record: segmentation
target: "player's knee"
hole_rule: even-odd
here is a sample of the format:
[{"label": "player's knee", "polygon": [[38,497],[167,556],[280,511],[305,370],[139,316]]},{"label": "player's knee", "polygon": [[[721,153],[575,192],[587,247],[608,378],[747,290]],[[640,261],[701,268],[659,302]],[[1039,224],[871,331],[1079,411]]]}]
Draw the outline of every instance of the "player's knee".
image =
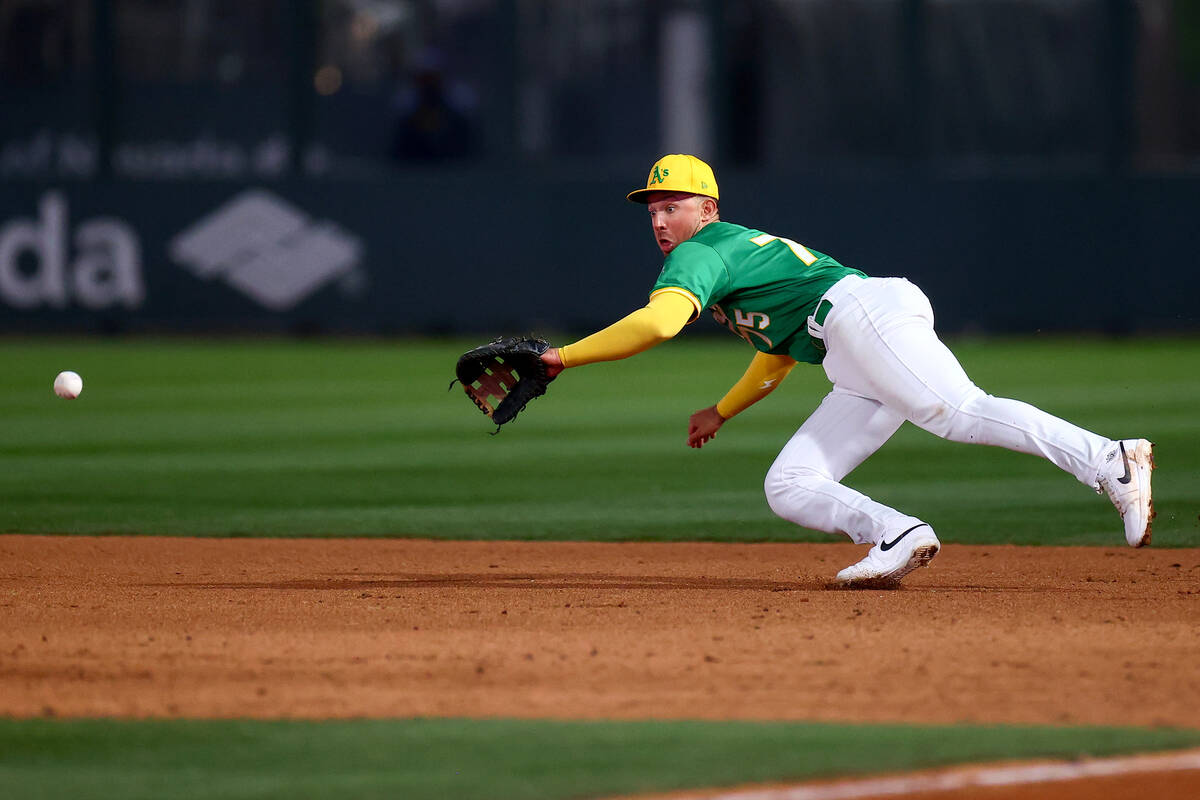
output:
[{"label": "player's knee", "polygon": [[958,406],[940,399],[936,399],[922,404],[911,411],[909,417],[910,421],[923,429],[944,438],[953,428],[955,418],[960,410]]},{"label": "player's knee", "polygon": [[909,416],[909,420],[919,427],[942,438],[958,441],[965,440],[969,435],[967,428],[973,427],[976,421],[971,409],[978,399],[987,395],[981,390],[976,389],[953,402],[938,398],[929,401],[913,409]]},{"label": "player's knee", "polygon": [[830,477],[813,468],[802,465],[791,465],[785,466],[775,463],[768,472],[764,481],[764,492],[769,506],[775,514],[786,519],[794,518],[797,507],[804,504],[806,496],[812,495],[818,485],[830,481]]}]

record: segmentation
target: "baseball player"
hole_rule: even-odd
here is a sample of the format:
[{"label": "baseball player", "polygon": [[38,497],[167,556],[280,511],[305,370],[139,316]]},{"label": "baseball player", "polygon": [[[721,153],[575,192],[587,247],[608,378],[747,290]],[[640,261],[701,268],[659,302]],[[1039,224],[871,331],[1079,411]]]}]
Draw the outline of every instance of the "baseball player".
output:
[{"label": "baseball player", "polygon": [[646,306],[593,335],[541,355],[551,377],[568,368],[629,357],[675,336],[707,307],[715,318],[757,350],[745,373],[716,404],[693,413],[689,422],[687,445],[698,449],[711,440],[726,421],[771,393],[798,362],[821,364],[833,388],[787,443],[767,473],[764,487],[771,510],[803,527],[849,536],[855,543],[872,545],[865,559],[838,572],[836,582],[849,587],[890,587],[937,556],[941,545],[930,523],[870,499],[840,481],[894,434],[905,420],[948,440],[997,446],[1041,456],[1100,493],[1107,493],[1123,518],[1127,544],[1137,548],[1150,541],[1152,444],[1145,439],[1109,440],[1017,400],[994,397],[978,389],[936,334],[930,302],[919,288],[903,278],[872,278],[794,240],[720,220],[718,185],[710,165],[691,155],[671,154],[654,163],[644,187],[629,193],[628,200],[647,205],[652,232],[666,260]]}]

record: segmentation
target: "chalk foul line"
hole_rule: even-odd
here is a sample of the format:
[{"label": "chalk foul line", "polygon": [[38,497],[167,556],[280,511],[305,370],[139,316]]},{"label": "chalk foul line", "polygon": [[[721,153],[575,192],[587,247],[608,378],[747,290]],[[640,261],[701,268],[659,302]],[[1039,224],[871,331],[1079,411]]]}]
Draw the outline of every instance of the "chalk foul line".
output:
[{"label": "chalk foul line", "polygon": [[891,777],[844,780],[831,783],[813,784],[689,796],[671,795],[676,800],[852,800],[856,798],[899,796],[923,792],[948,791],[985,787],[1016,786],[1125,775],[1141,773],[1200,770],[1200,749],[1179,752],[1062,762],[1040,762],[1006,766],[951,768],[944,771]]}]

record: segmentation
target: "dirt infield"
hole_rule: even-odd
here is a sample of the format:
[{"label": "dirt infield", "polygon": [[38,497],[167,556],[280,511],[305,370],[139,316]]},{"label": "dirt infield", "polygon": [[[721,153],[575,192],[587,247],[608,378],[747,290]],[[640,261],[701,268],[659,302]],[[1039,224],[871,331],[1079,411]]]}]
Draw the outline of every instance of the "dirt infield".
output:
[{"label": "dirt infield", "polygon": [[983,722],[1195,726],[1200,718],[1200,688],[1195,661],[1200,638],[1200,550],[973,547],[949,545],[931,568],[911,575],[900,592],[825,590],[826,580],[863,551],[851,545],[777,545],[432,542],[416,540],[242,540],[0,536],[0,714],[15,716],[359,717],[462,716],[759,719],[932,722]]},{"label": "dirt infield", "polygon": [[670,718],[1196,726],[1200,716],[1200,684],[1195,661],[1200,643],[1200,550],[1045,548],[947,546],[931,568],[911,575],[899,592],[829,590],[826,580],[865,551],[851,545],[781,545],[432,542],[420,540],[230,540],[169,538],[0,536],[0,716],[51,716],[328,718],[429,716],[585,718]]}]

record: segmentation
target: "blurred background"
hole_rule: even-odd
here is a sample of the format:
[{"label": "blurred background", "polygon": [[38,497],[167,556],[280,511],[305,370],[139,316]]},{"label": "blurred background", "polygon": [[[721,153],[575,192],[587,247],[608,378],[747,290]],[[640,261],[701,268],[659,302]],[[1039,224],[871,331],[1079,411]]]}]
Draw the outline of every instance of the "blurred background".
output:
[{"label": "blurred background", "polygon": [[664,152],[692,152],[712,162],[721,185],[723,217],[803,242],[874,275],[906,275],[927,289],[945,333],[1099,332],[1109,334],[1193,331],[1200,292],[1200,0],[740,0],[0,0],[0,331],[441,334],[592,330],[641,305],[662,264],[642,208],[623,200]]}]

